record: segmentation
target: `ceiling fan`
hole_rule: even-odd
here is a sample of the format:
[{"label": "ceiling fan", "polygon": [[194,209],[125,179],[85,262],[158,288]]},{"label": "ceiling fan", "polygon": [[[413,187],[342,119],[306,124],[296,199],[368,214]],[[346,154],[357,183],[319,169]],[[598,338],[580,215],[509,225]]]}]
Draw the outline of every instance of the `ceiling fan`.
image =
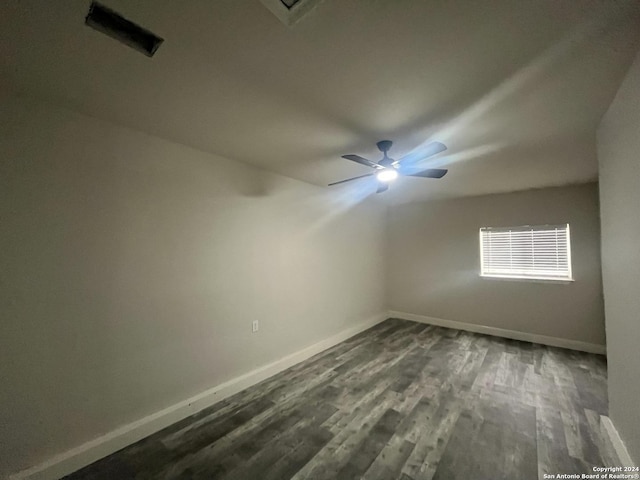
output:
[{"label": "ceiling fan", "polygon": [[388,157],[387,153],[390,149],[393,143],[391,140],[383,140],[376,143],[378,148],[383,154],[383,158],[377,163],[369,160],[358,155],[350,154],[341,157],[375,169],[378,172],[363,175],[340,181],[329,184],[329,186],[340,184],[358,179],[375,175],[378,181],[378,187],[376,193],[381,193],[385,191],[389,188],[389,183],[398,177],[398,175],[431,178],[441,178],[447,173],[448,169],[421,169],[415,165],[420,161],[435,155],[447,149],[445,145],[439,142],[432,142],[426,147],[426,151],[422,151],[419,157],[410,154],[398,160]]}]

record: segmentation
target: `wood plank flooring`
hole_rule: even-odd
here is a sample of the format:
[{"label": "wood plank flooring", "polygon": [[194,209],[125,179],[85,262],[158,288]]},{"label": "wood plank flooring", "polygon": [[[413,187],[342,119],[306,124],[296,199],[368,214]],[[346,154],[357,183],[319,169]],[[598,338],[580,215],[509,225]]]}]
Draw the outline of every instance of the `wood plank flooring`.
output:
[{"label": "wood plank flooring", "polygon": [[543,474],[569,474],[592,473],[592,467],[620,465],[600,426],[600,415],[607,415],[605,357],[431,326],[395,319],[390,319],[306,361],[67,477],[71,480],[128,479],[320,480],[324,479],[479,480],[511,480],[543,478]]}]

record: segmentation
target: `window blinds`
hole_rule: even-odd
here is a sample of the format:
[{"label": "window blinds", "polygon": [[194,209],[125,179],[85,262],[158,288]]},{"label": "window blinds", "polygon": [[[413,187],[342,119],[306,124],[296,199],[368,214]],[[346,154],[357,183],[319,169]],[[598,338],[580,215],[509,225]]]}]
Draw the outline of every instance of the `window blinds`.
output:
[{"label": "window blinds", "polygon": [[571,266],[570,231],[568,224],[560,225],[531,226],[499,228],[489,227],[480,229],[481,264],[481,275],[494,277],[556,279],[568,280],[572,279]]}]

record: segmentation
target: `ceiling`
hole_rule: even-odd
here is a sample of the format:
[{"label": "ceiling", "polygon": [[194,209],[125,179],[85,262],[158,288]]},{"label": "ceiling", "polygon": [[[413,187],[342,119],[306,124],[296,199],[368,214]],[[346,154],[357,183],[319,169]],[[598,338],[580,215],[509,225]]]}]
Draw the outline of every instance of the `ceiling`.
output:
[{"label": "ceiling", "polygon": [[[103,0],[104,4],[166,39],[151,59],[83,25],[90,0],[46,2],[39,0],[4,0],[0,6],[0,80],[17,91],[187,145],[319,185],[369,172],[366,167],[340,159],[341,154],[354,153],[376,160],[380,158],[374,142],[388,138],[395,142],[389,156],[396,158],[421,149],[432,139],[445,143],[450,150],[424,163],[425,168],[446,166],[451,172],[441,180],[403,178],[383,196],[393,203],[451,196],[461,196],[585,182],[597,179],[594,132],[635,53],[640,35],[640,2],[619,0],[325,0],[292,27],[285,26],[258,0]],[[335,188],[355,188],[371,180],[365,179]]]}]

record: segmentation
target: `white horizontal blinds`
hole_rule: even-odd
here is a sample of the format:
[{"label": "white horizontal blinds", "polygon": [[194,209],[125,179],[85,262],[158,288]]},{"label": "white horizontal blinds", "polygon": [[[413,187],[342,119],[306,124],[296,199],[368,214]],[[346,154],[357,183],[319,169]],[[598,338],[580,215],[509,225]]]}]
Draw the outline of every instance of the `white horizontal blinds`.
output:
[{"label": "white horizontal blinds", "polygon": [[569,224],[555,226],[533,226],[506,228],[484,228],[480,229],[482,275],[497,276],[570,279],[571,277],[570,242]]}]

